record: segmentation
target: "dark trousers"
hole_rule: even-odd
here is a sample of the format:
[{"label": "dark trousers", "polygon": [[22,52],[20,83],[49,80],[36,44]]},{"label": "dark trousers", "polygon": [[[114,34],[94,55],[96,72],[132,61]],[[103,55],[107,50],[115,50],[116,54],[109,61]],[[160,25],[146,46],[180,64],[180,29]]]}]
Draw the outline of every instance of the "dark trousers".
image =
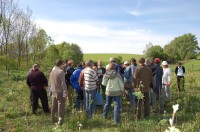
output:
[{"label": "dark trousers", "polygon": [[177,76],[177,80],[178,88],[179,91],[184,90],[184,82],[185,84],[184,76]]},{"label": "dark trousers", "polygon": [[75,105],[76,105],[76,110],[80,110],[81,106],[82,103],[82,109],[84,106],[83,101],[84,99],[83,90],[79,90],[81,91],[76,91],[77,97]]},{"label": "dark trousers", "polygon": [[137,119],[141,119],[143,116],[146,117],[150,115],[150,111],[149,96],[149,92],[142,93],[144,94],[144,99],[142,100],[137,100],[137,107],[138,111],[136,111],[137,113]]},{"label": "dark trousers", "polygon": [[32,107],[32,111],[34,114],[37,109],[38,107],[38,99],[42,100],[41,101],[44,112],[49,113],[50,112],[48,102],[47,93],[45,89],[33,90],[34,89],[31,90],[32,94],[32,100],[33,102]]}]

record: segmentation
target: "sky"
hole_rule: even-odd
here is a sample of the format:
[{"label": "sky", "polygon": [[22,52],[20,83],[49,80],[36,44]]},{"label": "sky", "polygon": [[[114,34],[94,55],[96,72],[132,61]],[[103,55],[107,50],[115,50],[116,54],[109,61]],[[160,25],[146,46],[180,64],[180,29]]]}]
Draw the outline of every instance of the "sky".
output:
[{"label": "sky", "polygon": [[44,29],[49,36],[53,39],[55,44],[62,43],[63,41],[79,45],[84,53],[119,53],[142,54],[145,49],[147,44],[151,43],[154,45],[158,45],[163,46],[170,43],[174,38],[190,32],[196,36],[199,43],[200,41],[200,14],[199,16],[200,8],[200,0],[20,0],[19,2],[22,9],[28,7],[33,11],[32,18],[39,27]]}]

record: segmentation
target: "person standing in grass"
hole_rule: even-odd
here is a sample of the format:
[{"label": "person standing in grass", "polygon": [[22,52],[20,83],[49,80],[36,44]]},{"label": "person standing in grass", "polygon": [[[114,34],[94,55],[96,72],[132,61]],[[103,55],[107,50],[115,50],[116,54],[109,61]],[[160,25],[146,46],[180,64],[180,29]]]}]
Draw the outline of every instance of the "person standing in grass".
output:
[{"label": "person standing in grass", "polygon": [[102,94],[104,101],[105,99],[105,93],[106,87],[103,85],[102,84],[103,75],[105,74],[106,70],[102,65],[102,61],[100,59],[98,62],[97,73],[99,81],[99,92],[101,88],[102,90]]},{"label": "person standing in grass", "polygon": [[[138,119],[142,118],[142,112],[144,115],[144,117],[148,117],[150,113],[149,94],[150,88],[150,84],[152,81],[152,73],[151,69],[144,65],[145,61],[145,58],[141,57],[139,60],[139,67],[135,70],[134,77],[134,78],[138,80],[137,81],[142,83],[143,85],[144,86],[140,88],[142,89],[140,89],[144,96],[144,99],[143,100],[139,99],[137,104],[138,112],[137,117]],[[142,106],[143,104],[144,106]],[[143,109],[141,108],[143,107]]]},{"label": "person standing in grass", "polygon": [[136,88],[137,82],[137,81],[134,77],[134,73],[137,68],[136,58],[135,60],[135,58],[131,58],[130,63],[132,65],[130,65],[133,78],[133,87]]},{"label": "person standing in grass", "polygon": [[[131,104],[131,109],[133,110],[135,106],[135,98],[133,93],[134,91],[133,87],[131,84],[131,87],[127,89],[125,87],[125,93],[127,100],[129,100]],[[124,64],[125,69],[124,72],[124,81],[125,83],[128,79],[132,82],[131,83],[132,85],[133,78],[131,67],[129,65],[128,61],[125,61]]]},{"label": "person standing in grass", "polygon": [[162,63],[163,69],[162,84],[161,97],[161,103],[160,101],[161,105],[161,109],[160,107],[161,111],[159,112],[164,113],[164,104],[167,100],[167,102],[171,101],[171,97],[170,88],[172,79],[171,72],[171,71],[168,65],[167,61],[163,61]]},{"label": "person standing in grass", "polygon": [[160,103],[160,96],[162,88],[162,82],[163,70],[161,66],[160,65],[160,58],[155,58],[154,60],[154,64],[152,68],[153,82],[152,80],[153,86],[150,90],[151,102],[152,108],[152,112],[155,113],[156,113],[156,105],[159,100]]},{"label": "person standing in grass", "polygon": [[[30,95],[29,99],[30,97],[31,106],[32,108],[33,102],[33,96],[31,90],[31,88],[29,87],[30,91]],[[28,78],[28,76],[31,72],[33,69],[33,65],[32,68],[28,71],[27,76]],[[34,63],[38,65],[38,71],[40,67],[40,65],[38,63]],[[38,108],[43,108],[39,105],[39,101],[38,104]]]},{"label": "person standing in grass", "polygon": [[84,99],[84,94],[82,88],[81,90],[81,86],[80,86],[78,81],[80,76],[81,71],[85,68],[85,63],[83,62],[81,62],[77,65],[78,67],[73,73],[70,78],[70,83],[71,81],[72,86],[76,91],[77,97],[75,105],[77,111],[79,111],[81,107],[80,105],[82,104],[82,108],[86,107],[85,106]]},{"label": "person standing in grass", "polygon": [[68,90],[68,99],[70,108],[73,108],[73,103],[74,89],[72,87],[70,80],[71,75],[72,75],[75,70],[73,66],[73,60],[69,60],[67,64],[68,64],[68,68],[67,66],[66,71],[65,77]]},{"label": "person standing in grass", "polygon": [[175,69],[175,73],[177,77],[178,91],[180,92],[182,89],[184,92],[184,85],[185,81],[184,77],[185,71],[185,67],[181,65],[183,64],[180,62],[179,62],[177,67]]},{"label": "person standing in grass", "polygon": [[98,77],[95,71],[92,69],[94,65],[94,62],[91,60],[90,60],[86,62],[86,67],[81,73],[79,79],[79,83],[81,87],[84,87],[85,91],[86,107],[86,113],[88,117],[92,117],[93,113],[94,115],[96,104],[95,99],[96,101],[96,91],[98,87]]},{"label": "person standing in grass", "polygon": [[[58,59],[57,61],[56,59],[56,65],[52,71],[51,70],[50,77],[50,82],[52,93],[52,103],[51,118],[53,123],[57,121],[60,126],[64,121],[64,117],[65,103],[67,95],[67,87],[65,81],[65,74],[63,70],[63,64],[62,60]],[[56,114],[58,117],[58,119],[56,119]]]},{"label": "person standing in grass", "polygon": [[102,85],[106,86],[106,102],[104,106],[103,113],[103,117],[106,118],[107,118],[109,110],[110,107],[112,102],[114,101],[114,119],[115,123],[119,123],[120,121],[120,113],[119,115],[121,105],[120,103],[121,99],[121,95],[122,95],[124,91],[124,87],[123,80],[122,80],[120,75],[117,71],[116,73],[116,64],[112,63],[109,63],[107,67],[107,70],[104,76],[102,81]]},{"label": "person standing in grass", "polygon": [[32,68],[32,69],[28,75],[27,80],[27,85],[30,87],[32,96],[32,112],[33,114],[37,114],[36,109],[37,111],[38,105],[38,100],[40,97],[40,99],[42,103],[42,107],[45,113],[50,113],[48,102],[47,93],[45,88],[48,86],[48,82],[46,77],[43,72],[39,71],[39,66],[38,64],[34,64]]}]

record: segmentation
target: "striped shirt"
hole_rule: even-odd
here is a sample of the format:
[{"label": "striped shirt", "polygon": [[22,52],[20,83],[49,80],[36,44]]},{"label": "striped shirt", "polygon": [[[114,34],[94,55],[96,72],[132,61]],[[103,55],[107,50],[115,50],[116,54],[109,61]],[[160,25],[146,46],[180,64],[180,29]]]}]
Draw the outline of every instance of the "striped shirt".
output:
[{"label": "striped shirt", "polygon": [[87,90],[93,90],[97,88],[97,85],[98,77],[95,71],[89,67],[86,67],[84,70],[84,74],[85,88]]}]

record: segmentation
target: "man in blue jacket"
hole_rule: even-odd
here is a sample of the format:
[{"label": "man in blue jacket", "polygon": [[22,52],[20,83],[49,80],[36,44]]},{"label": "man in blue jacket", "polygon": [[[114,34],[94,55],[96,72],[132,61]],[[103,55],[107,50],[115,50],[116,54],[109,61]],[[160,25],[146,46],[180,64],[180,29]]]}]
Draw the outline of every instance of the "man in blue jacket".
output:
[{"label": "man in blue jacket", "polygon": [[[133,94],[134,91],[133,86],[130,87],[132,88],[126,89],[125,87],[125,92],[126,98],[130,101],[131,105],[131,109],[134,109],[135,105],[135,98]],[[128,61],[125,61],[124,64],[125,69],[124,72],[124,82],[126,82],[129,78],[130,80],[132,85],[132,83],[133,77],[132,73],[131,68],[129,65]]]},{"label": "man in blue jacket", "polygon": [[76,91],[77,97],[76,102],[75,104],[77,112],[79,109],[80,111],[80,104],[82,104],[82,107],[85,107],[84,98],[84,92],[81,88],[78,81],[79,79],[80,74],[83,69],[85,68],[85,64],[84,62],[80,62],[78,65],[78,67],[73,73],[70,78],[70,81],[72,85],[72,89],[73,87]]}]

